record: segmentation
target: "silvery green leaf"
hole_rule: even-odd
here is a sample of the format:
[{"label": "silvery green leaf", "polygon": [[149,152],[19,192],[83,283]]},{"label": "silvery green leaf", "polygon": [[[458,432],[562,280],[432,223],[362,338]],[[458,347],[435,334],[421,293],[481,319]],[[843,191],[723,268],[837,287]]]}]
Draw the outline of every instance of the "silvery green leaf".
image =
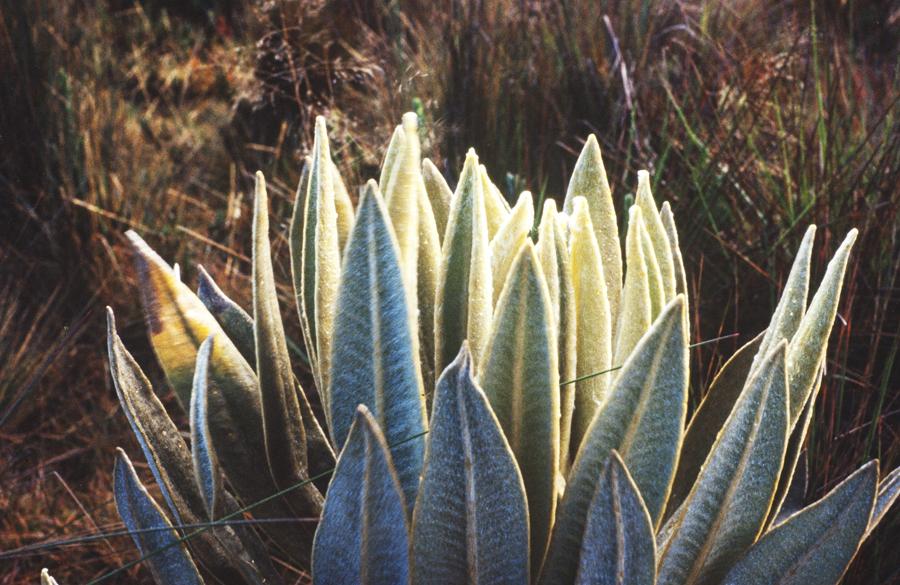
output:
[{"label": "silvery green leaf", "polygon": [[866,530],[864,538],[868,538],[871,533],[878,525],[900,496],[900,468],[896,468],[880,481],[872,515]]},{"label": "silvery green leaf", "polygon": [[642,216],[660,272],[661,284],[664,294],[664,301],[667,302],[675,296],[677,287],[673,254],[671,245],[659,211],[657,208],[651,192],[649,173],[645,170],[639,170],[638,175],[638,187],[635,202],[642,210]]},{"label": "silvery green leaf", "polygon": [[[276,485],[282,489],[309,478],[307,458],[306,430],[303,424],[278,302],[269,239],[268,200],[264,175],[257,171],[256,176],[252,238],[253,319],[258,383],[261,397],[266,454]],[[316,509],[320,503],[320,495],[313,493],[307,509]],[[306,494],[306,490],[296,490],[297,495]]]},{"label": "silvery green leaf", "polygon": [[203,583],[196,566],[161,508],[157,505],[141,482],[123,449],[118,449],[114,471],[114,488],[116,505],[120,516],[141,554],[147,557],[145,562],[158,585],[190,585]]},{"label": "silvery green leaf", "polygon": [[878,472],[877,462],[873,461],[863,466],[817,502],[796,513],[767,533],[733,567],[723,581],[724,585],[754,585],[762,583],[773,585],[834,585],[839,582],[856,552],[870,519],[876,492]]},{"label": "silvery green leaf", "polygon": [[[677,294],[684,294],[688,304],[688,292],[687,279],[677,231],[672,210],[668,201],[661,206],[660,215],[670,247],[674,265]],[[685,313],[690,314],[689,310]]]},{"label": "silvery green leaf", "polygon": [[443,240],[448,221],[453,193],[443,176],[437,168],[429,159],[425,158],[422,165],[422,172],[428,198],[430,202],[438,232],[441,242]]},{"label": "silvery green leaf", "polygon": [[[565,220],[557,212],[554,199],[547,199],[544,204],[539,232],[539,239],[535,248],[541,263],[550,294],[558,342],[558,367],[561,382],[573,380],[576,376],[576,308],[572,272],[567,240],[562,224]],[[560,473],[566,475],[574,449],[571,439],[572,424],[575,402],[575,385],[571,383],[560,386]]]},{"label": "silvery green leaf", "polygon": [[[334,335],[332,383],[327,395],[333,441],[339,448],[345,444],[359,404],[366,405],[384,431],[387,441],[392,444],[425,431],[425,410],[422,383],[408,300],[405,290],[399,249],[389,223],[388,211],[374,182],[370,180],[360,201],[356,220],[348,242],[338,295]],[[414,501],[424,453],[424,439],[420,437],[397,446],[393,452],[393,460],[408,502]]]},{"label": "silvery green leaf", "polygon": [[441,261],[441,250],[440,239],[432,208],[427,195],[420,191],[419,196],[419,222],[417,284],[418,329],[419,351],[424,389],[428,404],[430,404],[436,375],[434,366],[435,346],[434,318],[437,286]]},{"label": "silvery green leaf", "polygon": [[467,339],[474,359],[477,363],[487,339],[491,324],[493,288],[492,284],[488,232],[484,201],[484,188],[475,151],[470,149],[453,198],[447,229],[442,246],[442,258],[436,295],[435,326],[435,371],[440,372],[451,362],[463,341]]},{"label": "silvery green leaf", "polygon": [[[204,498],[194,478],[191,454],[175,425],[154,393],[149,381],[117,335],[112,311],[107,308],[109,362],[115,388],[122,406],[169,510],[178,524],[195,524],[208,519],[200,514],[206,508]],[[230,527],[223,526],[202,533],[191,539],[189,543],[198,560],[212,573],[224,581],[253,583],[274,582],[270,579],[274,574],[266,556],[257,554],[262,547],[253,531],[234,530]],[[228,510],[236,509],[236,505],[227,505]]]},{"label": "silvery green leaf", "polygon": [[479,165],[479,172],[482,179],[488,234],[489,241],[493,240],[507,219],[510,213],[510,206],[494,183],[491,180],[484,165]]},{"label": "silvery green leaf", "polygon": [[620,453],[643,497],[654,523],[658,522],[673,475],[685,418],[688,375],[688,352],[684,329],[684,298],[680,295],[669,303],[623,366],[611,389],[605,407],[598,412],[589,428],[570,471],[565,492],[559,507],[548,554],[543,568],[541,582],[550,585],[573,582],[577,570],[578,548],[585,530],[586,513],[600,480],[598,473],[613,449]]},{"label": "silvery green leaf", "polygon": [[685,432],[682,449],[675,478],[667,504],[665,518],[670,517],[681,504],[690,491],[720,431],[731,412],[747,380],[750,369],[763,337],[762,333],[738,349],[720,369],[714,378],[700,404],[695,411]]},{"label": "silvery green leaf", "polygon": [[[638,221],[636,227],[638,230],[643,255],[647,269],[648,284],[650,296],[651,308],[651,321],[655,319],[659,312],[666,303],[666,293],[659,261],[647,227],[647,223],[644,219],[645,215],[642,210],[640,222]],[[631,226],[629,223],[629,231]]]},{"label": "silvery green leaf", "polygon": [[208,418],[208,402],[207,395],[209,360],[213,345],[212,336],[202,344],[198,353],[190,409],[191,449],[195,479],[209,519],[214,519],[220,517],[220,497],[223,489],[218,461],[209,431]]},{"label": "silvery green leaf", "polygon": [[534,222],[534,211],[531,192],[523,191],[516,204],[506,218],[496,234],[490,242],[490,253],[492,268],[493,294],[493,303],[496,304],[504,285],[508,273],[518,253],[528,236]]},{"label": "silvery green leaf", "polygon": [[588,138],[574,168],[567,190],[563,210],[571,215],[575,196],[583,196],[587,199],[591,216],[603,262],[605,282],[609,297],[610,312],[614,317],[619,315],[623,270],[621,244],[619,238],[618,223],[608,181],[599,146],[596,138],[592,133]]},{"label": "silvery green leaf", "polygon": [[[315,125],[315,137],[305,194],[298,191],[290,235],[292,270],[304,340],[317,389],[323,393],[327,392],[330,363],[335,300],[340,267],[340,254],[333,168],[324,117],[318,116]],[[304,181],[301,177],[300,189],[304,189]]]},{"label": "silvery green leaf", "polygon": [[386,188],[391,181],[393,175],[396,171],[396,166],[404,143],[405,135],[404,129],[402,125],[397,125],[392,134],[387,148],[385,152],[385,157],[382,163],[378,184],[382,188]]},{"label": "silvery green leaf", "polygon": [[533,244],[526,240],[512,266],[496,308],[491,335],[480,368],[478,379],[503,430],[520,468],[527,496],[531,531],[531,555],[534,563],[533,572],[537,571],[548,542],[557,504],[557,476],[559,472],[559,378],[557,366],[557,343],[549,294]]},{"label": "silvery green leaf", "polygon": [[529,581],[529,522],[524,486],[512,452],[484,394],[473,379],[471,358],[465,343],[458,356],[443,373],[437,385],[421,485],[414,510],[412,532],[412,581],[418,585],[473,583],[481,585],[520,585]]},{"label": "silvery green leaf", "polygon": [[806,311],[807,298],[810,276],[810,264],[816,227],[811,225],[807,230],[801,243],[782,293],[754,360],[754,367],[750,370],[755,372],[755,367],[761,362],[782,339],[791,340],[796,332]]},{"label": "silvery green leaf", "polygon": [[338,234],[338,247],[342,254],[344,251],[355,216],[352,202],[349,193],[338,168],[334,163],[331,164],[335,197],[336,223]]},{"label": "silvery green leaf", "polygon": [[421,169],[421,155],[418,134],[418,123],[416,113],[406,112],[402,119],[402,135],[397,135],[399,143],[386,184],[380,184],[399,248],[406,289],[413,303],[417,297],[416,291],[417,283],[416,273],[419,238],[418,213],[420,195],[425,194],[425,187]]},{"label": "silvery green leaf", "polygon": [[[306,317],[303,295],[303,247],[305,232],[306,209],[309,192],[309,182],[313,161],[311,156],[305,156],[295,198],[288,238],[291,263],[291,273],[294,299],[299,320],[302,324]],[[315,346],[309,347],[306,332],[304,332],[304,348],[307,359],[311,367]]]},{"label": "silvery green leaf", "polygon": [[409,541],[406,508],[399,480],[392,464],[388,445],[375,420],[364,405],[360,405],[337,463],[314,541],[312,563],[313,585],[396,585],[409,582]]},{"label": "silvery green leaf", "polygon": [[575,310],[576,349],[575,404],[572,426],[572,446],[579,445],[596,412],[606,402],[609,388],[617,374],[612,369],[612,323],[602,261],[586,200],[578,196],[573,203],[573,212],[570,222],[570,235],[569,248],[571,259],[571,271]]},{"label": "silvery green leaf", "polygon": [[[648,263],[644,251],[641,212],[640,207],[632,206],[629,211],[629,225],[626,237],[626,255],[627,267],[618,316],[615,317],[613,363],[621,365],[653,322],[651,294]],[[609,308],[612,312],[612,302]]]},{"label": "silvery green leaf", "polygon": [[746,385],[711,450],[689,495],[669,520],[658,541],[658,585],[694,585],[719,583],[729,568],[754,542],[764,526],[784,458],[787,439],[787,388],[785,368],[787,344],[783,340],[761,364],[757,373]]},{"label": "silvery green leaf", "polygon": [[617,452],[612,451],[587,511],[587,518],[582,541],[575,585],[653,585],[656,576],[655,557],[655,544],[651,519],[638,489]]},{"label": "silvery green leaf", "polygon": [[798,327],[790,343],[788,355],[788,374],[790,393],[790,418],[792,427],[796,423],[807,400],[815,385],[815,381],[824,362],[828,339],[836,316],[838,303],[850,252],[858,234],[857,230],[853,228],[848,234],[829,263],[822,281]]},{"label": "silvery green leaf", "polygon": [[224,293],[204,268],[199,266],[199,285],[197,291],[197,296],[221,326],[227,336],[234,344],[243,357],[255,368],[256,363],[253,319],[248,313]]},{"label": "silvery green leaf", "polygon": [[770,513],[770,519],[769,526],[777,525],[801,509],[802,509],[808,487],[808,458],[807,451],[803,451],[798,459],[790,484],[783,501],[776,514]]}]

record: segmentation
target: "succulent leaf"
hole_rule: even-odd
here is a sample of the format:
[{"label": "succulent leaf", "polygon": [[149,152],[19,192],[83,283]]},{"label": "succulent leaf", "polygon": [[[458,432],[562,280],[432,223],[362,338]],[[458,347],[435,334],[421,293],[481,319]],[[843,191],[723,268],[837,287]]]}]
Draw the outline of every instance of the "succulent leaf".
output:
[{"label": "succulent leaf", "polygon": [[657,208],[651,191],[649,173],[645,170],[640,170],[638,174],[638,187],[635,202],[642,210],[642,216],[646,230],[652,244],[652,248],[660,271],[661,284],[665,303],[675,296],[678,287],[672,246],[660,213]]},{"label": "succulent leaf", "polygon": [[254,324],[257,372],[261,399],[267,460],[277,486],[283,488],[309,478],[307,459],[306,433],[301,416],[278,300],[272,263],[269,235],[268,200],[264,176],[257,171],[254,206],[252,269]]},{"label": "succulent leaf", "polygon": [[360,404],[338,460],[313,545],[312,569],[314,585],[390,585],[409,583],[409,538],[405,503],[399,480],[392,464],[388,445],[374,418],[365,406]]},{"label": "succulent leaf", "polygon": [[[662,205],[660,209],[660,215],[670,247],[673,260],[677,294],[684,294],[686,298],[685,301],[687,307],[688,301],[688,293],[687,278],[682,255],[680,247],[678,234],[670,204],[667,200]],[[685,314],[691,314],[688,309]]]},{"label": "succulent leaf", "polygon": [[557,213],[555,200],[549,199],[544,204],[539,232],[539,239],[535,249],[540,261],[549,290],[558,344],[558,366],[560,381],[560,473],[566,475],[574,449],[571,437],[576,387],[573,383],[561,384],[565,381],[571,382],[576,376],[576,326],[576,307],[571,264],[566,236],[562,226],[564,219]]},{"label": "succulent leaf", "polygon": [[575,197],[584,196],[588,202],[593,226],[595,231],[603,262],[605,283],[608,292],[611,315],[618,316],[620,312],[619,304],[622,287],[623,267],[617,220],[611,192],[597,139],[592,133],[588,138],[576,163],[567,190],[563,210],[571,216]]},{"label": "succulent leaf", "polygon": [[620,375],[614,383],[605,407],[598,412],[589,428],[570,471],[565,492],[559,507],[548,554],[542,571],[541,584],[571,583],[575,579],[579,546],[583,538],[587,511],[600,479],[598,473],[614,448],[620,453],[643,497],[655,525],[658,521],[673,475],[684,423],[688,374],[688,350],[684,330],[684,297],[680,295],[669,303],[621,369]]},{"label": "succulent leaf", "polygon": [[574,202],[570,233],[571,274],[575,305],[576,355],[576,376],[567,380],[575,379],[575,405],[572,426],[572,442],[574,446],[579,445],[596,412],[606,401],[609,388],[616,376],[612,369],[612,323],[602,261],[586,200],[582,197],[577,197]]},{"label": "succulent leaf", "polygon": [[670,517],[688,495],[720,431],[731,412],[747,380],[755,356],[763,338],[762,333],[738,349],[720,369],[714,378],[700,404],[695,411],[685,432],[681,455],[671,493],[667,503],[666,518]]},{"label": "succulent leaf", "polygon": [[719,435],[689,495],[668,522],[659,539],[658,585],[688,585],[718,583],[731,565],[756,539],[763,527],[770,506],[784,458],[787,438],[787,388],[785,366],[787,344],[783,340],[762,363],[757,374],[747,384]]},{"label": "succulent leaf", "polygon": [[479,381],[502,428],[521,470],[527,496],[531,531],[531,555],[535,565],[539,565],[548,542],[555,515],[557,499],[557,476],[559,472],[559,378],[557,366],[557,343],[549,294],[533,244],[527,239],[513,263],[495,312],[492,331],[480,370]]},{"label": "succulent leaf", "polygon": [[[327,395],[333,441],[340,449],[346,441],[359,404],[363,404],[373,413],[390,445],[425,431],[425,411],[421,374],[418,368],[418,357],[403,276],[399,249],[389,223],[388,212],[374,181],[370,181],[360,202],[356,220],[348,242],[338,296],[335,325],[332,382]],[[393,459],[408,502],[414,501],[424,454],[424,437],[398,445],[393,452]]]},{"label": "succulent leaf", "polygon": [[638,489],[617,452],[614,450],[605,466],[587,511],[587,518],[581,548],[575,585],[653,585],[656,576],[655,555],[655,545],[651,520]]},{"label": "succulent leaf", "polygon": [[416,276],[419,241],[418,215],[420,195],[426,192],[421,170],[421,157],[419,141],[417,115],[409,111],[402,117],[402,139],[398,135],[399,144],[386,183],[380,184],[399,248],[406,289],[412,301],[415,302],[417,281]]},{"label": "succulent leaf", "polygon": [[484,200],[484,188],[478,167],[478,158],[470,149],[453,198],[447,229],[442,246],[442,258],[436,296],[435,325],[435,371],[440,372],[452,361],[463,340],[468,340],[473,359],[478,362],[487,339],[491,324],[493,287],[492,288],[488,232]]},{"label": "succulent leaf", "polygon": [[219,323],[226,335],[230,339],[241,354],[255,369],[256,363],[253,319],[247,312],[225,294],[203,267],[199,265],[199,283],[197,291],[197,296]]},{"label": "succulent leaf", "polygon": [[412,564],[413,582],[419,585],[462,583],[477,583],[481,585],[520,585],[529,581],[529,520],[524,487],[514,456],[484,394],[472,377],[472,360],[467,348],[464,344],[458,356],[443,373],[438,381],[427,443],[426,458],[421,485],[414,510],[412,533],[413,559]]},{"label": "succulent leaf", "polygon": [[848,234],[829,263],[824,276],[790,343],[788,355],[788,373],[790,393],[790,414],[791,426],[795,425],[808,398],[812,392],[819,372],[824,363],[828,340],[836,315],[844,276],[849,259],[850,252],[858,234],[857,230],[853,228]]},{"label": "succulent leaf", "polygon": [[629,212],[629,225],[626,240],[626,252],[627,268],[618,315],[615,319],[614,335],[615,341],[613,356],[613,363],[622,364],[652,323],[652,296],[649,278],[649,269],[643,245],[641,210],[636,206],[632,206]]},{"label": "succulent leaf", "polygon": [[417,314],[412,317],[417,320],[419,340],[419,351],[425,396],[430,405],[435,379],[435,342],[434,319],[436,296],[441,260],[441,249],[440,238],[431,205],[426,194],[420,191],[419,196],[419,220],[417,285],[418,309]]},{"label": "succulent leaf", "polygon": [[[648,288],[650,295],[650,316],[651,322],[656,318],[666,301],[666,295],[661,268],[644,217],[643,211],[635,227],[638,231],[642,251],[647,270],[647,278]],[[629,223],[629,231],[631,226]]]},{"label": "succulent leaf", "polygon": [[506,221],[511,211],[508,203],[494,183],[491,180],[484,165],[479,165],[479,173],[482,180],[489,241],[494,239]]},{"label": "succulent leaf", "polygon": [[155,581],[160,585],[188,585],[204,583],[190,555],[179,540],[178,535],[160,507],[155,502],[141,482],[125,452],[118,448],[114,472],[114,488],[116,504],[119,514],[141,554],[147,557],[146,562]]},{"label": "succulent leaf", "polygon": [[870,519],[876,492],[878,472],[877,462],[873,461],[863,466],[820,500],[797,513],[764,535],[730,571],[723,581],[724,585],[752,585],[763,583],[774,585],[834,585],[839,581],[856,552]]},{"label": "succulent leaf", "polygon": [[528,236],[534,222],[534,211],[531,192],[524,191],[490,243],[490,254],[492,267],[493,297],[492,302],[496,304],[502,290],[511,267],[521,248]]},{"label": "succulent leaf", "polygon": [[354,211],[352,202],[349,193],[338,168],[336,164],[332,163],[331,167],[332,171],[335,196],[336,224],[338,236],[338,247],[342,255],[345,248],[354,219]]},{"label": "succulent leaf", "polygon": [[430,202],[438,232],[441,241],[443,241],[444,236],[448,222],[453,192],[448,185],[446,180],[437,168],[429,159],[425,158],[422,164],[422,172],[428,198]]}]

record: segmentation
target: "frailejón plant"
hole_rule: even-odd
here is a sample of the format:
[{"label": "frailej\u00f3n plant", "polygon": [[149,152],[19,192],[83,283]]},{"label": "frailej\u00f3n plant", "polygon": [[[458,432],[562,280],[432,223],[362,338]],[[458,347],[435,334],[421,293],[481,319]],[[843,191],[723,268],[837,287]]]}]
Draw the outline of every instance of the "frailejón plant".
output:
[{"label": "frailej\u00f3n plant", "polygon": [[252,306],[247,312],[227,297],[201,267],[197,294],[136,234],[130,233],[151,342],[191,427],[178,429],[119,338],[109,312],[109,359],[116,390],[163,497],[162,506],[150,497],[123,450],[117,453],[114,476],[117,508],[158,583],[281,583],[270,554],[310,571],[316,585],[429,584],[832,584],[839,581],[859,546],[900,493],[900,474],[879,475],[877,461],[866,464],[817,502],[805,507],[802,478],[793,477],[802,458],[855,230],[841,243],[815,293],[808,302],[814,226],[805,235],[771,324],[721,368],[696,412],[688,413],[689,346],[687,282],[671,208],[654,202],[647,172],[641,172],[623,243],[597,140],[591,135],[575,167],[561,212],[550,199],[537,211],[528,191],[511,208],[470,150],[454,191],[420,151],[416,115],[406,114],[390,140],[379,180],[364,185],[355,208],[330,154],[324,119],[316,122],[314,147],[303,170],[289,235],[295,298],[308,365],[324,415],[321,423],[293,372],[273,277],[265,180],[257,173],[253,229]]}]

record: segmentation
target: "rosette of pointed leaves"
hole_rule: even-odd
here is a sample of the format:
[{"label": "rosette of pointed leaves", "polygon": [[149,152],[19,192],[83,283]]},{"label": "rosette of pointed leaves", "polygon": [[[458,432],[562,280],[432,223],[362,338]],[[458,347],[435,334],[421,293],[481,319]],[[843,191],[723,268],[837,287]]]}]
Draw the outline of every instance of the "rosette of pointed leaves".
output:
[{"label": "rosette of pointed leaves", "polygon": [[[378,182],[368,181],[355,205],[330,152],[324,119],[317,119],[313,149],[305,160],[288,237],[296,308],[317,402],[294,377],[274,276],[265,179],[256,174],[252,247],[252,308],[241,308],[200,268],[197,295],[138,235],[130,233],[151,344],[190,425],[180,430],[117,335],[109,314],[109,364],[118,396],[162,497],[158,505],[120,450],[115,469],[116,506],[158,583],[281,583],[271,556],[311,571],[314,584],[445,583],[579,585],[596,584],[681,585],[838,582],[861,544],[900,494],[900,472],[879,479],[877,462],[865,465],[819,501],[805,507],[804,449],[855,231],[837,249],[814,295],[808,300],[814,228],[807,230],[769,327],[725,362],[693,413],[688,412],[689,346],[687,280],[672,209],[653,200],[649,174],[640,172],[623,240],[597,139],[590,136],[575,166],[561,213],[551,199],[536,214],[531,193],[523,192],[511,207],[471,150],[453,190],[437,166],[421,158],[418,117],[407,113],[390,140]],[[247,514],[259,523],[230,523]]]}]

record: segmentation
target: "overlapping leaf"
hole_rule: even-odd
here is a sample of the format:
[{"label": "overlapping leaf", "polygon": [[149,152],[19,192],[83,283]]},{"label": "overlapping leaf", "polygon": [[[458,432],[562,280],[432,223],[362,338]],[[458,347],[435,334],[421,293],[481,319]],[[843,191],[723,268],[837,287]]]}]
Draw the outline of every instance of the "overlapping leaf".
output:
[{"label": "overlapping leaf", "polygon": [[479,380],[519,465],[527,494],[531,531],[531,550],[534,563],[539,565],[545,551],[554,519],[557,500],[556,482],[559,471],[559,378],[557,366],[557,342],[549,294],[533,244],[528,239],[522,247],[512,266],[497,306],[491,334],[480,369]]},{"label": "overlapping leaf", "polygon": [[413,554],[413,582],[419,585],[462,583],[476,583],[480,585],[520,585],[529,581],[529,523],[524,486],[511,450],[483,392],[473,380],[471,358],[465,344],[458,356],[444,372],[438,382],[427,443],[427,451],[422,480],[414,511],[412,532]]},{"label": "overlapping leaf", "polygon": [[[334,444],[341,448],[345,443],[359,404],[367,405],[391,444],[422,433],[425,428],[425,413],[422,383],[407,296],[405,292],[399,249],[389,223],[388,212],[374,181],[370,181],[360,202],[356,221],[348,243],[338,295],[334,337],[333,370],[331,374],[331,387],[326,395]],[[412,502],[415,496],[424,453],[424,439],[420,437],[395,447],[393,457],[407,501]]]},{"label": "overlapping leaf", "polygon": [[312,568],[314,585],[397,585],[409,582],[409,544],[408,525],[403,494],[385,439],[368,409],[360,405],[337,463],[313,546]]},{"label": "overlapping leaf", "polygon": [[441,242],[442,241],[447,227],[453,193],[443,176],[437,168],[429,159],[425,158],[422,164],[422,172],[427,194],[434,216]]},{"label": "overlapping leaf", "polygon": [[617,364],[623,363],[637,343],[647,330],[652,322],[652,297],[648,274],[649,270],[643,243],[644,231],[642,226],[641,211],[639,207],[632,206],[629,213],[629,226],[626,238],[626,252],[627,268],[618,314],[615,318],[613,362]]},{"label": "overlapping leaf", "polygon": [[531,193],[524,191],[490,243],[490,253],[492,268],[493,292],[492,302],[496,304],[504,285],[508,273],[521,248],[528,236],[534,222],[534,211]]}]

